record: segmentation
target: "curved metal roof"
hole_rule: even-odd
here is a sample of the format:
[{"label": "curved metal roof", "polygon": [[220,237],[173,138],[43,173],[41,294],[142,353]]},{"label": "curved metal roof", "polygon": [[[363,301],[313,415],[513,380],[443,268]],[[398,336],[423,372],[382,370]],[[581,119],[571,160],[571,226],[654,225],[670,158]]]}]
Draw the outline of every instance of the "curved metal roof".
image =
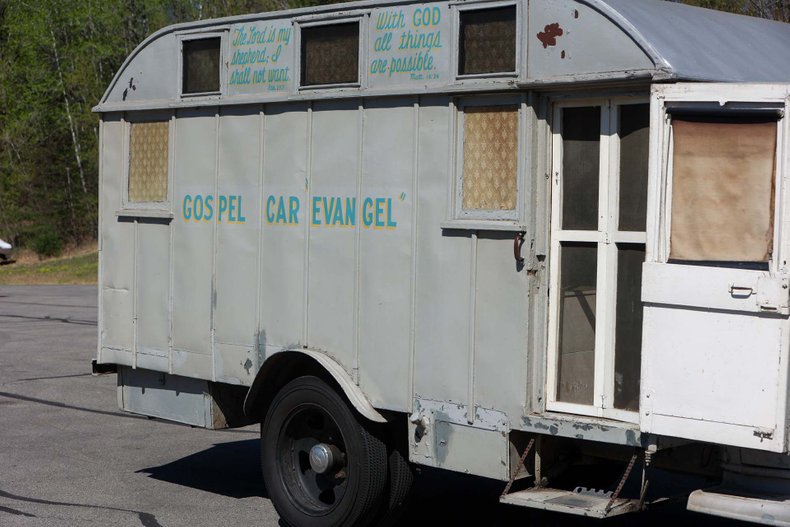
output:
[{"label": "curved metal roof", "polygon": [[643,42],[653,50],[662,65],[673,78],[685,80],[730,81],[760,81],[783,82],[790,81],[790,24],[711,10],[660,0],[595,0],[591,5],[598,4],[603,11],[608,11],[612,19],[639,42]]}]

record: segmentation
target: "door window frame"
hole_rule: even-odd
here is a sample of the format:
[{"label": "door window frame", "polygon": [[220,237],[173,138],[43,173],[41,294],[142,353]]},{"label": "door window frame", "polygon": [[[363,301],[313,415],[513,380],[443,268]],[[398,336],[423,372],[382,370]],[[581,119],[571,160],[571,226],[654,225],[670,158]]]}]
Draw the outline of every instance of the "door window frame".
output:
[{"label": "door window frame", "polygon": [[[662,198],[657,211],[648,214],[648,229],[652,218],[660,229],[654,243],[648,244],[648,260],[671,265],[697,265],[682,261],[671,261],[670,254],[674,165],[674,139],[672,114],[674,109],[682,116],[683,112],[693,108],[695,114],[706,115],[727,116],[727,110],[722,111],[720,102],[705,97],[691,106],[684,101],[667,101],[658,108],[651,108],[651,125],[663,121],[662,126],[656,132],[656,152],[661,153],[657,166],[660,176],[656,182],[660,186],[649,190]],[[783,252],[782,233],[783,179],[785,167],[784,155],[788,124],[786,116],[783,111],[784,103],[769,104],[756,102],[737,101],[738,110],[730,110],[734,116],[744,113],[774,110],[778,111],[774,179],[774,187],[773,250],[767,263],[769,273],[778,273]],[[708,267],[718,267],[714,263]],[[649,198],[649,203],[656,200]],[[724,262],[721,266],[728,266]]]},{"label": "door window frame", "polygon": [[[639,421],[639,412],[614,408],[615,372],[615,337],[618,247],[625,244],[646,246],[647,238],[646,231],[619,231],[620,141],[618,133],[619,106],[650,103],[649,96],[623,96],[555,101],[552,108],[551,149],[551,222],[549,279],[550,283],[546,383],[546,410],[605,418],[635,423]],[[597,254],[595,345],[593,405],[557,401],[557,390],[559,351],[560,252],[562,244],[571,242],[595,244]],[[562,178],[563,150],[562,113],[563,109],[596,106],[601,108],[599,158],[598,228],[594,230],[562,230]]]}]

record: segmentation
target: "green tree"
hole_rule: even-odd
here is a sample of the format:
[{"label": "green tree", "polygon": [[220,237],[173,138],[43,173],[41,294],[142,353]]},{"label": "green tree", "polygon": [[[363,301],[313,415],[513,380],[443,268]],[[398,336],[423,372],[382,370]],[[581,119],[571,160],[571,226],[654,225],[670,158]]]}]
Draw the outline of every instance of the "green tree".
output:
[{"label": "green tree", "polygon": [[95,0],[66,1],[57,0],[0,0],[0,236],[14,239],[31,247],[44,240],[78,243],[97,236],[98,195],[98,117],[91,112],[123,61],[142,40],[161,27],[178,22],[329,3],[309,0]]},{"label": "green tree", "polygon": [[790,0],[684,0],[684,3],[697,6],[764,18],[786,22],[790,22]]}]

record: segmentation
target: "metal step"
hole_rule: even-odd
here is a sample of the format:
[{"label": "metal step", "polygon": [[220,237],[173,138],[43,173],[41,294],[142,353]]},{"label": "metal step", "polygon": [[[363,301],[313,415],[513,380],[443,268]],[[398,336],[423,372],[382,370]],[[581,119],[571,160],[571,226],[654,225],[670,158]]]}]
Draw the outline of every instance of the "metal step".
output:
[{"label": "metal step", "polygon": [[612,494],[609,492],[597,491],[581,488],[570,490],[536,487],[500,496],[500,502],[513,505],[572,514],[600,519],[626,513],[639,511],[639,500],[617,498],[610,504]]}]

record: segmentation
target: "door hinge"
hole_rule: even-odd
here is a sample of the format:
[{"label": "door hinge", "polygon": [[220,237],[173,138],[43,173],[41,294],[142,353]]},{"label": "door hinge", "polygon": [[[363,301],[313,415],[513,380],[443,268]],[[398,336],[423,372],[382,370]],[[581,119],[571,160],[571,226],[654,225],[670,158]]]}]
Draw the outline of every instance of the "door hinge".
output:
[{"label": "door hinge", "polygon": [[754,436],[760,439],[761,443],[764,440],[772,440],[773,438],[774,432],[771,430],[772,431],[757,429],[755,430],[754,431]]}]

